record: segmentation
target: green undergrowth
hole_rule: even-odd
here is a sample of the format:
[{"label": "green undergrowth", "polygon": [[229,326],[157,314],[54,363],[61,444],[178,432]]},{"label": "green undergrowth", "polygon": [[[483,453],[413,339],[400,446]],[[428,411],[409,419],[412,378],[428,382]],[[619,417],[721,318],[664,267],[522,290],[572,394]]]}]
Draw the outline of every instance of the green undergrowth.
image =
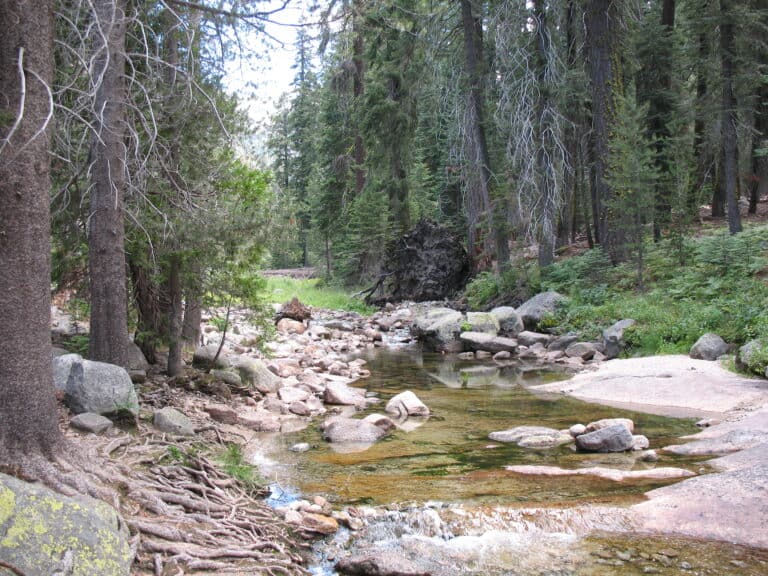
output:
[{"label": "green undergrowth", "polygon": [[586,338],[597,338],[602,329],[621,319],[632,318],[638,323],[625,332],[628,355],[687,353],[694,342],[705,332],[716,332],[729,343],[741,344],[751,339],[768,336],[768,225],[750,228],[735,236],[720,232],[705,237],[674,242],[669,240],[647,245],[643,274],[643,290],[639,289],[636,261],[613,267],[603,252],[597,249],[560,261],[543,271],[535,290],[555,290],[570,297],[570,303],[544,321],[544,328],[556,333],[576,331]]},{"label": "green undergrowth", "polygon": [[267,483],[265,479],[260,475],[255,467],[247,462],[240,446],[236,444],[229,444],[222,454],[217,458],[217,463],[221,466],[222,470],[250,491],[260,492],[264,489]]},{"label": "green undergrowth", "polygon": [[352,297],[350,293],[342,288],[332,285],[320,279],[295,279],[287,277],[268,277],[266,286],[269,296],[273,302],[281,303],[289,301],[295,296],[305,305],[332,310],[354,311],[364,315],[372,315],[376,309],[365,304],[362,299]]}]

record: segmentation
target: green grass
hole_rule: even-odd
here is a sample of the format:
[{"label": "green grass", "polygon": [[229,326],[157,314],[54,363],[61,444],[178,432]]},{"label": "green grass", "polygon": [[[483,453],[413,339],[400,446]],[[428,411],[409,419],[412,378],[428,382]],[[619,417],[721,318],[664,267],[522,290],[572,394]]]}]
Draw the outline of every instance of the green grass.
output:
[{"label": "green grass", "polygon": [[[575,331],[587,339],[598,339],[603,329],[624,318],[636,319],[637,324],[625,332],[626,354],[632,356],[655,354],[687,353],[694,342],[705,332],[716,332],[729,343],[742,344],[752,339],[768,337],[768,232],[768,226],[755,226],[734,237],[720,231],[700,238],[687,238],[683,248],[668,241],[655,244],[647,242],[643,291],[638,290],[635,264],[630,262],[614,267],[600,250],[592,250],[556,263],[543,272],[537,289],[558,291],[570,297],[570,302],[551,317],[545,319],[545,327],[556,333]],[[484,277],[474,293],[495,294],[488,277]]]},{"label": "green grass", "polygon": [[377,310],[373,307],[368,306],[360,298],[352,298],[350,293],[338,287],[326,284],[320,279],[294,279],[286,277],[267,277],[267,284],[268,299],[277,303],[284,303],[296,296],[303,304],[319,308],[334,310],[354,311],[364,315],[371,315]]},{"label": "green grass", "polygon": [[236,444],[229,444],[226,449],[217,459],[222,468],[222,470],[235,479],[248,489],[258,491],[264,488],[266,484],[266,480],[259,475],[257,469],[253,466],[246,462],[240,446]]}]

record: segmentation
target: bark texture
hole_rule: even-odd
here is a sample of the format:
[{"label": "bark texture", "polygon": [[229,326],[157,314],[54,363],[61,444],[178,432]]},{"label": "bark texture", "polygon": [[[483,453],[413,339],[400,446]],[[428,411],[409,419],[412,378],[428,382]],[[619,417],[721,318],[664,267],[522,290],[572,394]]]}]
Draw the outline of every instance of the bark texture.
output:
[{"label": "bark texture", "polygon": [[91,306],[91,327],[89,355],[92,360],[127,366],[128,355],[126,264],[124,246],[123,198],[126,180],[125,171],[125,87],[124,83],[126,26],[126,0],[95,0],[95,11],[101,33],[94,33],[94,44],[96,59],[93,82],[97,83],[93,123],[95,130],[92,147],[90,220],[88,233]]},{"label": "bark texture", "polygon": [[729,231],[732,235],[742,230],[737,193],[738,185],[738,145],[736,125],[737,119],[734,86],[735,67],[734,60],[734,27],[731,0],[721,0],[721,13],[720,42],[722,69],[723,92],[722,105],[722,129],[723,181]]},{"label": "bark texture", "polygon": [[0,466],[17,466],[30,456],[52,457],[62,441],[58,426],[51,368],[50,307],[50,224],[49,205],[50,183],[49,131],[43,129],[52,113],[48,89],[53,77],[53,6],[46,0],[4,0],[0,5],[0,145],[0,300],[0,340],[4,343],[0,361]]}]

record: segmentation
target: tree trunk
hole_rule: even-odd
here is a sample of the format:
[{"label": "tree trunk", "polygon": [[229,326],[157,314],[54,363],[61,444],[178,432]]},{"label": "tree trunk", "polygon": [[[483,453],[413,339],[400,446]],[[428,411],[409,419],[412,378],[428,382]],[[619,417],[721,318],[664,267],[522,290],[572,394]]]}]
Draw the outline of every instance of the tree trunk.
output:
[{"label": "tree trunk", "polygon": [[554,87],[549,85],[546,73],[551,49],[551,40],[547,22],[545,4],[544,0],[534,0],[533,6],[536,30],[536,40],[537,52],[536,63],[537,69],[536,74],[538,87],[536,102],[536,130],[537,150],[536,157],[538,185],[542,208],[539,226],[539,241],[538,260],[540,268],[553,264],[556,235],[557,200],[556,195],[557,177],[554,162],[556,152],[552,121],[553,114],[552,105],[552,95]]},{"label": "tree trunk", "polygon": [[52,4],[45,0],[4,0],[0,5],[0,154],[0,280],[0,340],[4,344],[0,360],[0,463],[5,469],[22,465],[26,459],[36,456],[53,457],[62,441],[58,425],[51,366],[52,353],[50,330],[50,180],[49,131],[46,127],[52,113],[48,89],[53,79],[53,47],[54,29]]},{"label": "tree trunk", "polygon": [[[185,345],[196,348],[201,344],[202,298],[198,286],[187,285],[185,293],[184,313],[182,331],[182,339]],[[199,277],[200,271],[193,264],[192,269],[192,273],[196,279]]]},{"label": "tree trunk", "polygon": [[173,255],[170,259],[168,270],[169,277],[167,282],[170,304],[168,314],[168,345],[169,349],[167,367],[167,374],[174,377],[183,371],[182,343],[182,316],[183,312],[182,303],[181,270],[181,258],[177,255]]},{"label": "tree trunk", "polygon": [[139,347],[150,364],[156,363],[156,347],[163,330],[156,286],[152,279],[152,272],[135,258],[130,258],[129,263],[129,269],[132,282],[133,295],[136,306],[138,319],[137,331],[134,341]]},{"label": "tree trunk", "polygon": [[758,151],[768,148],[768,83],[763,81],[758,92],[758,96],[755,109],[754,131],[752,149],[752,174],[750,178],[750,201],[749,214],[755,214],[757,210],[757,205],[761,197],[768,194],[768,156],[759,154]]},{"label": "tree trunk", "polygon": [[653,235],[655,242],[661,241],[662,229],[670,223],[671,217],[671,202],[673,182],[670,177],[671,161],[670,155],[671,137],[670,123],[673,119],[672,80],[672,61],[673,35],[675,19],[675,0],[663,0],[662,7],[661,23],[664,31],[663,42],[657,51],[660,57],[659,81],[661,85],[661,91],[651,104],[651,111],[653,119],[651,123],[651,131],[656,143],[656,164],[661,176],[655,186],[655,193]]},{"label": "tree trunk", "polygon": [[722,138],[723,174],[729,231],[733,235],[742,230],[737,193],[738,163],[736,101],[734,93],[734,78],[735,74],[734,55],[734,33],[731,0],[721,0],[721,15],[720,38],[723,86],[722,113]]},{"label": "tree trunk", "polygon": [[96,93],[92,123],[95,131],[93,135],[91,175],[92,181],[88,239],[91,304],[91,327],[89,347],[89,357],[94,360],[125,366],[128,361],[126,266],[124,247],[123,199],[125,184],[125,87],[124,82],[126,29],[125,0],[95,0],[95,12],[99,25],[92,40],[96,51],[92,80]]},{"label": "tree trunk", "polygon": [[626,227],[622,225],[622,215],[614,204],[614,194],[607,180],[607,164],[611,131],[615,123],[616,95],[622,93],[621,51],[618,31],[620,27],[618,5],[612,0],[593,0],[588,3],[585,19],[589,61],[589,70],[592,98],[592,188],[593,208],[596,213],[596,236],[614,264],[624,261],[628,256],[625,234]]},{"label": "tree trunk", "polygon": [[[487,143],[484,115],[483,64],[483,52],[482,19],[473,13],[473,0],[461,0],[461,13],[464,38],[466,72],[469,85],[465,132],[467,140],[467,149],[469,153],[467,175],[467,211],[469,238],[469,252],[477,268],[479,259],[483,262],[483,256],[491,252],[491,240],[494,246],[499,269],[504,270],[508,266],[509,256],[504,214],[492,201],[490,190],[490,184],[492,176],[491,163]],[[481,232],[484,223],[491,231],[491,238]]]}]

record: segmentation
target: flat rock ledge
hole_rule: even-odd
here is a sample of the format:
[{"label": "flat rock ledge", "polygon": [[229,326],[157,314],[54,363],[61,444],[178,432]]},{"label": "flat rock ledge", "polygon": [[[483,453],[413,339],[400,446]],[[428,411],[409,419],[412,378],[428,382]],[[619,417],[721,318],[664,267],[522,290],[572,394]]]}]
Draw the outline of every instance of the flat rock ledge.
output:
[{"label": "flat rock ledge", "polygon": [[575,469],[565,469],[553,466],[519,465],[505,466],[507,471],[523,475],[558,476],[592,476],[619,482],[626,480],[663,480],[693,477],[695,473],[684,469],[669,467],[662,467],[643,470],[628,471],[602,467],[594,467]]}]

